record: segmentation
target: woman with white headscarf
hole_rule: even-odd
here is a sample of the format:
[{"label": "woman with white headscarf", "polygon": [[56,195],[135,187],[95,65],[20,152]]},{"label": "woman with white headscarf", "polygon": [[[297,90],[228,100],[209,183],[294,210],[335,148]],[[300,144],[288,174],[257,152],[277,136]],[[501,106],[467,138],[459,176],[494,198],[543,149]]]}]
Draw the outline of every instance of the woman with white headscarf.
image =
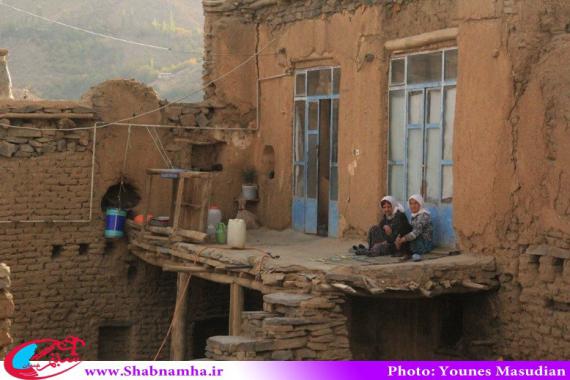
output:
[{"label": "woman with white headscarf", "polygon": [[420,261],[424,255],[433,249],[433,228],[429,211],[424,206],[424,200],[422,196],[418,194],[414,194],[408,200],[412,216],[411,224],[412,228],[412,231],[402,236],[397,238],[395,244],[398,246],[409,243],[413,261]]},{"label": "woman with white headscarf", "polygon": [[380,205],[383,211],[383,216],[378,225],[373,226],[369,231],[368,236],[369,251],[368,256],[392,255],[396,257],[404,255],[408,245],[403,245],[396,247],[395,242],[398,237],[409,233],[412,229],[404,212],[403,206],[392,196],[386,196],[381,200]]}]

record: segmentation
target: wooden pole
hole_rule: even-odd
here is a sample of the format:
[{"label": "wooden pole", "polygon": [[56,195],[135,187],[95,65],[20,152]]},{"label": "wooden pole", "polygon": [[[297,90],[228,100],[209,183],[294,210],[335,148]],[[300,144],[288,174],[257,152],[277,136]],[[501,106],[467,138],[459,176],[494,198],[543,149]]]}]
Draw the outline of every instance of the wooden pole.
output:
[{"label": "wooden pole", "polygon": [[188,305],[188,290],[190,278],[190,274],[186,273],[178,273],[177,280],[177,293],[176,304],[172,322],[171,340],[170,359],[174,361],[181,361],[185,360],[186,344],[186,321]]},{"label": "wooden pole", "polygon": [[242,315],[244,304],[244,296],[243,287],[235,282],[231,284],[230,292],[229,331],[229,335],[234,336],[240,335],[241,331],[242,319]]}]

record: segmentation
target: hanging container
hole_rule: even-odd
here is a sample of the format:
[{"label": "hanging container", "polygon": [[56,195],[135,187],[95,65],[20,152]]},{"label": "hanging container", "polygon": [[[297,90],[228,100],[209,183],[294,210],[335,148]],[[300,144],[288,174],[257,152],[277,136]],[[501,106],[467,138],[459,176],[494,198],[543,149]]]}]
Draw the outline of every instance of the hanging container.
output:
[{"label": "hanging container", "polygon": [[228,225],[228,245],[232,248],[241,249],[245,248],[246,240],[246,222],[242,219],[230,219]]},{"label": "hanging container", "polygon": [[106,211],[106,217],[105,232],[104,234],[106,238],[120,238],[124,236],[124,229],[127,213],[125,210],[114,208],[108,208]]},{"label": "hanging container", "polygon": [[226,225],[223,223],[218,223],[216,226],[216,230],[215,235],[216,243],[221,244],[226,244],[226,236],[227,238]]},{"label": "hanging container", "polygon": [[207,224],[207,233],[210,240],[215,241],[216,227],[222,220],[222,213],[218,206],[213,205],[208,209]]},{"label": "hanging container", "polygon": [[246,200],[252,201],[257,200],[258,196],[258,188],[257,184],[253,185],[242,184],[242,197]]}]

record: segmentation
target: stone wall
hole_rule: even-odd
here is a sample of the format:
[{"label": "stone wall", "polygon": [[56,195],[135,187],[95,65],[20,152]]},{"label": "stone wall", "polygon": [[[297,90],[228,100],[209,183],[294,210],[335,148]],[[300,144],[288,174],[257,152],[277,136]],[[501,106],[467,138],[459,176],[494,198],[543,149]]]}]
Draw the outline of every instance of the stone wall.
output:
[{"label": "stone wall", "polygon": [[10,268],[3,263],[0,263],[0,359],[2,359],[5,355],[6,348],[13,342],[10,332],[12,322],[10,318],[12,318],[14,311],[14,305],[13,298],[10,292],[11,279],[10,278]]},{"label": "stone wall", "polygon": [[208,339],[207,348],[207,358],[215,360],[350,360],[351,354],[349,347],[347,324],[347,319],[341,307],[344,302],[343,296],[316,296],[304,294],[282,293],[272,293],[264,296],[264,311],[244,312],[243,319],[242,336],[218,336]]}]

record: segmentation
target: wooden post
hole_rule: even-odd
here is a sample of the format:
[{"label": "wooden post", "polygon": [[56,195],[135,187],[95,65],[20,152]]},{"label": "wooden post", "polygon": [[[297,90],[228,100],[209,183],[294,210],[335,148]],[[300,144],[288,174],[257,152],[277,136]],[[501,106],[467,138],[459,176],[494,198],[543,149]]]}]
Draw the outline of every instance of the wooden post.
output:
[{"label": "wooden post", "polygon": [[174,361],[181,361],[185,360],[186,344],[186,322],[188,303],[188,298],[189,290],[185,287],[189,287],[190,275],[189,273],[178,273],[177,278],[177,295],[175,309],[172,322],[171,339],[170,359]]},{"label": "wooden post", "polygon": [[241,286],[235,282],[231,284],[230,293],[230,299],[229,322],[229,335],[234,336],[240,335],[241,331],[242,319],[242,315],[244,304],[244,294],[242,286]]}]

